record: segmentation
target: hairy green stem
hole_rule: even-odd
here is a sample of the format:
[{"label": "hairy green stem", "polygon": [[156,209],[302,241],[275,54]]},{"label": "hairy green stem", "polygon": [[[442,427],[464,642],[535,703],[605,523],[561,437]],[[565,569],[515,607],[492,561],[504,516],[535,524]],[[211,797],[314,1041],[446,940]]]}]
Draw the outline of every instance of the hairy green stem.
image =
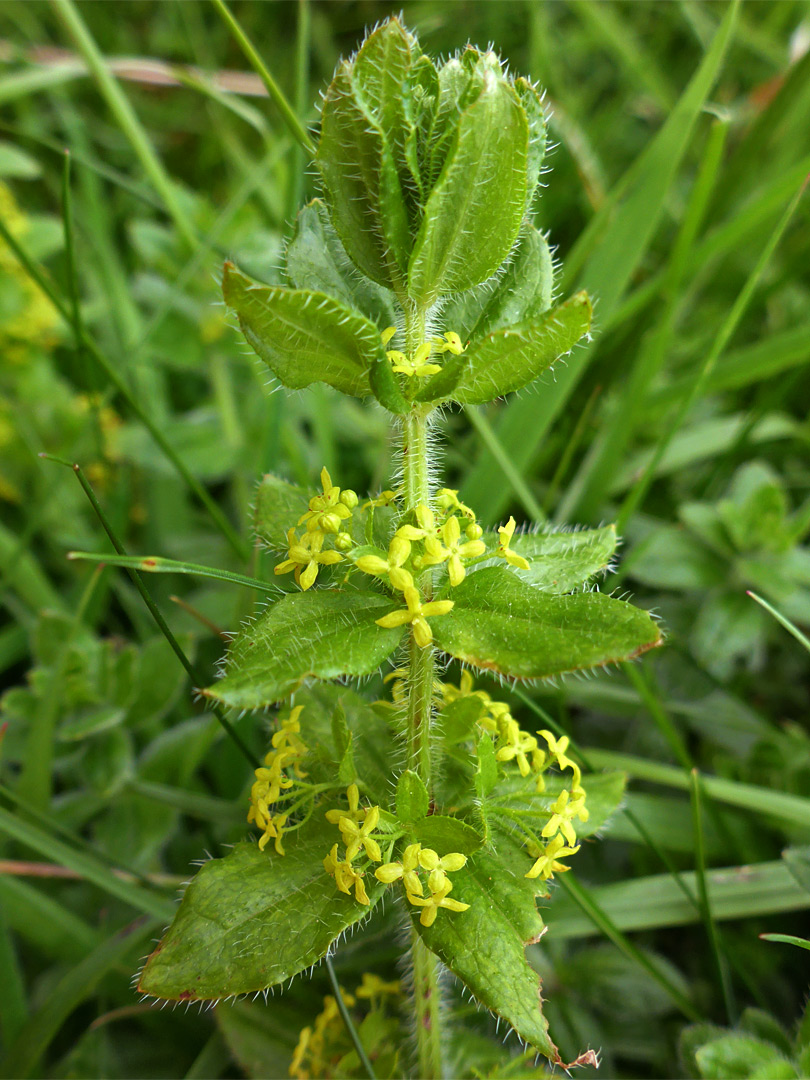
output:
[{"label": "hairy green stem", "polygon": [[[438,1080],[442,1075],[442,1053],[439,1005],[438,960],[423,943],[415,926],[412,930],[411,957],[413,969],[413,1001],[419,1077],[425,1080]],[[409,673],[407,681],[407,766],[418,773],[427,789],[431,791],[431,725],[435,671],[435,654],[432,645],[420,648],[411,629],[409,644]],[[405,511],[413,510],[420,505],[430,506],[429,459],[427,426],[430,409],[415,404],[404,422],[402,450]],[[409,311],[406,307],[406,350],[411,355],[425,338],[424,312]],[[428,568],[414,579],[423,603],[432,600],[432,572]]]},{"label": "hairy green stem", "polygon": [[412,951],[415,1028],[418,1058],[416,1075],[424,1080],[438,1080],[443,1076],[442,1055],[442,1034],[440,1020],[440,992],[437,959],[423,943],[415,926],[412,930]]}]

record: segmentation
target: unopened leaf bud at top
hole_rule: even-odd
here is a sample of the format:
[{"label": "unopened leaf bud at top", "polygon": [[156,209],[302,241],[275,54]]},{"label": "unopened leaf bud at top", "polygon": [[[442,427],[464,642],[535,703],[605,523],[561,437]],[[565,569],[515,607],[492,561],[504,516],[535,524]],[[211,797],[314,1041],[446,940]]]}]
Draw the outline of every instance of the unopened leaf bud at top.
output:
[{"label": "unopened leaf bud at top", "polygon": [[[439,66],[423,53],[415,36],[393,17],[372,31],[352,58],[341,63],[325,96],[316,158],[332,223],[351,261],[365,276],[424,307],[445,296],[467,290],[491,277],[509,257],[538,181],[545,144],[545,121],[539,96],[528,81],[509,77],[496,54],[468,47]],[[463,344],[455,337],[444,340],[443,347],[458,355]],[[384,345],[394,336],[392,326],[382,331]]]}]

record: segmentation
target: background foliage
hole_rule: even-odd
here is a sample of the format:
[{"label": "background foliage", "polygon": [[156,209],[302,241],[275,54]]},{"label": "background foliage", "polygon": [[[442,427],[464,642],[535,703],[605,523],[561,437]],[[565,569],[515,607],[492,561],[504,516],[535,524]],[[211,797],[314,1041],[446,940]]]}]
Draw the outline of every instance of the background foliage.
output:
[{"label": "background foliage", "polygon": [[[810,624],[807,206],[801,202],[780,234],[785,212],[810,168],[810,13],[805,2],[742,3],[724,53],[717,41],[726,3],[449,3],[405,2],[404,18],[433,54],[491,40],[512,65],[547,87],[557,148],[536,217],[564,260],[560,292],[586,286],[596,297],[597,335],[530,395],[447,414],[447,478],[491,525],[507,518],[591,525],[618,519],[624,542],[618,574],[608,581],[662,616],[669,642],[638,666],[515,693],[527,719],[541,710],[575,736],[594,766],[625,769],[630,796],[600,843],[586,846],[544,913],[550,931],[530,957],[544,977],[547,1014],[563,1056],[601,1046],[604,1076],[725,1075],[738,1054],[747,1075],[802,1075],[795,1036],[808,985],[805,951],[759,940],[760,932],[801,933],[810,899],[810,755],[807,651],[745,592],[752,589],[800,626]],[[214,8],[199,2],[0,6],[0,218],[63,302],[64,319],[0,242],[0,668],[3,680],[0,809],[0,1030],[6,1076],[285,1076],[298,1029],[313,1020],[329,987],[322,970],[271,1002],[205,1013],[156,1012],[131,995],[128,978],[170,915],[190,863],[244,837],[249,770],[202,705],[124,571],[65,560],[68,550],[109,550],[93,510],[71,472],[38,453],[80,462],[126,550],[272,578],[272,560],[248,542],[256,480],[268,470],[306,486],[324,465],[358,492],[384,487],[393,450],[383,413],[318,387],[304,395],[274,392],[225,317],[216,283],[224,257],[272,284],[296,207],[315,190],[299,150]],[[360,3],[234,4],[234,11],[305,122],[334,65],[391,6]],[[148,587],[206,686],[223,649],[222,638],[261,603],[252,591],[201,577],[152,575]],[[502,1069],[518,1045],[489,1041],[490,1024],[448,988],[458,1025],[452,1056],[458,1075]],[[395,976],[390,912],[375,917],[361,954],[349,939],[335,959],[341,983],[354,989],[365,970]],[[239,535],[230,544],[142,423],[145,417]],[[64,146],[70,148],[73,251],[64,244]],[[265,721],[248,713],[236,730],[258,753]],[[106,65],[127,57],[116,83]]]}]

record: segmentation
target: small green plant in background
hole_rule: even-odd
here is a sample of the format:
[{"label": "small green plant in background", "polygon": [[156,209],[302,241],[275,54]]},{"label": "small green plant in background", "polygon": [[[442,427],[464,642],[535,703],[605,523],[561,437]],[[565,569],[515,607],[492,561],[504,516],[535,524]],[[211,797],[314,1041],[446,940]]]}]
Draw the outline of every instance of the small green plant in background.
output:
[{"label": "small green plant in background", "polygon": [[[140,975],[140,992],[165,1000],[204,1001],[268,991],[318,963],[387,896],[399,903],[409,928],[409,1006],[417,1059],[390,1053],[390,1023],[376,1007],[374,1051],[390,1055],[381,1067],[437,1078],[445,1071],[441,971],[442,964],[535,1050],[562,1065],[541,1010],[539,978],[526,962],[524,947],[545,932],[536,900],[620,803],[622,774],[584,774],[563,736],[522,728],[508,705],[474,683],[473,671],[506,680],[547,679],[632,658],[661,643],[660,629],[648,613],[592,587],[616,553],[615,529],[518,533],[514,519],[488,533],[456,491],[441,485],[438,440],[442,409],[487,402],[532,383],[589,332],[592,306],[584,292],[553,305],[553,264],[546,239],[526,219],[538,191],[546,140],[542,101],[529,81],[508,77],[496,55],[469,47],[437,68],[396,18],[372,31],[354,58],[341,64],[324,99],[316,157],[325,195],[302,209],[285,259],[289,285],[266,287],[226,263],[222,291],[247,340],[282,385],[299,390],[321,381],[354,398],[374,398],[390,414],[400,442],[398,474],[385,491],[362,497],[322,469],[319,489],[306,490],[269,475],[260,484],[255,511],[255,534],[276,556],[277,595],[230,643],[221,678],[203,694],[229,710],[277,709],[268,753],[255,774],[248,816],[260,838],[206,863],[188,888],[175,919]],[[293,1061],[297,1076],[319,1075],[336,1000],[302,1036]],[[376,701],[331,680],[369,677],[391,661],[390,700]],[[444,657],[463,666],[457,683],[444,674]],[[597,1063],[588,1050],[571,1064]]]}]

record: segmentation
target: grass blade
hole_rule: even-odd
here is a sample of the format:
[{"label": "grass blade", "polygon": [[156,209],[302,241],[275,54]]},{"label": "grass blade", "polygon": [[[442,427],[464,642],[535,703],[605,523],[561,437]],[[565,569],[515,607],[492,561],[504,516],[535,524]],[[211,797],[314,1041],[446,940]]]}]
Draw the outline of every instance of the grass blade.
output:
[{"label": "grass blade", "polygon": [[798,207],[807,183],[806,178],[786,209],[717,334],[710,350],[687,394],[683,397],[675,417],[663,433],[641,477],[625,498],[617,518],[617,530],[621,533],[629,518],[644,498],[657,468],[672,438],[681,426],[737,327],[756,289],[762,274]]},{"label": "grass blade", "polygon": [[102,96],[122,131],[130,143],[143,168],[163,202],[179,233],[189,248],[194,249],[198,243],[194,227],[182,207],[173,184],[128,99],[111,73],[105,60],[72,0],[51,0],[55,10],[83,57],[95,80]]},{"label": "grass blade", "polygon": [[611,941],[621,952],[644,970],[658,983],[684,1015],[693,1021],[697,1021],[701,1018],[698,1010],[645,954],[629,941],[595,897],[595,891],[588,891],[571,875],[560,875],[559,880],[570,898],[577,904],[585,915],[601,933]]},{"label": "grass blade", "polygon": [[193,563],[153,556],[142,556],[112,555],[105,553],[94,553],[71,551],[66,557],[72,561],[87,561],[149,573],[165,574],[170,573],[200,576],[242,585],[266,593],[281,591],[276,585],[261,580],[229,571]]},{"label": "grass blade", "polygon": [[795,626],[796,625],[784,616],[764,599],[753,592],[749,590],[747,594],[769,613],[802,644],[804,648],[810,652],[810,639]]},{"label": "grass blade", "polygon": [[[138,571],[131,568],[130,575],[151,615],[194,685],[201,685],[201,681],[198,677],[193,666],[186,656],[159,610]],[[51,457],[49,458],[72,468],[113,546],[120,556],[127,556],[125,552],[83,472],[79,466]],[[258,761],[218,705],[212,702],[208,706],[229,737],[253,768],[257,767]]]},{"label": "grass blade", "polygon": [[159,924],[154,920],[140,920],[122,929],[97,947],[58,982],[41,1007],[27,1022],[2,1063],[5,1076],[22,1078],[30,1076],[44,1053],[68,1016],[91,995],[102,978],[115,967],[130,958],[132,953]]},{"label": "grass blade", "polygon": [[38,851],[47,858],[61,865],[68,867],[110,895],[114,896],[140,911],[166,922],[173,918],[175,908],[171,901],[132,882],[117,876],[94,856],[81,852],[57,839],[45,830],[0,806],[0,831],[18,842]]},{"label": "grass blade", "polygon": [[222,0],[212,0],[214,6],[233,35],[249,62],[264,84],[271,98],[278,108],[285,124],[293,136],[310,156],[314,156],[315,146],[308,133],[300,121],[256,49],[228,8]]},{"label": "grass blade", "polygon": [[[659,223],[665,198],[688,146],[694,125],[718,76],[733,32],[739,4],[731,3],[707,54],[662,128],[634,164],[631,176],[620,182],[627,193],[615,213],[612,200],[608,199],[598,215],[599,244],[583,272],[580,284],[599,299],[599,320],[609,318],[645,253]],[[584,372],[592,349],[579,351],[568,365],[557,370],[555,382],[543,387],[543,395],[517,398],[503,409],[495,431],[518,471],[523,472],[533,460],[549,427],[563,407]],[[492,520],[503,512],[511,496],[511,489],[500,483],[498,466],[490,452],[484,452],[464,483],[460,498],[483,509]],[[563,283],[563,291],[570,287],[569,279]]]},{"label": "grass blade", "polygon": [[[774,861],[745,866],[711,870],[707,883],[714,918],[722,921],[790,911],[810,909],[810,897],[795,881],[782,861]],[[685,898],[669,875],[653,875],[594,888],[591,894],[618,929],[626,932],[639,931],[692,924],[700,920],[700,914]],[[554,900],[546,915],[550,937],[556,940],[588,937],[596,933],[593,921],[572,903],[561,897]],[[694,871],[682,875],[691,891],[697,887]]]},{"label": "grass blade", "polygon": [[718,974],[726,1012],[726,1018],[729,1025],[733,1026],[736,1021],[737,1013],[727,966],[720,948],[719,936],[712,912],[709,894],[706,881],[705,850],[701,803],[701,778],[697,769],[693,768],[690,773],[691,787],[690,793],[693,817],[693,832],[695,844],[696,879],[701,910]]},{"label": "grass blade", "polygon": [[[810,821],[810,798],[786,793],[732,780],[704,776],[701,781],[706,794],[719,802],[775,818],[784,823],[807,828]],[[626,772],[634,778],[686,791],[690,790],[690,780],[681,769],[629,755],[593,748],[589,753],[589,758],[596,768],[618,769]]]}]

